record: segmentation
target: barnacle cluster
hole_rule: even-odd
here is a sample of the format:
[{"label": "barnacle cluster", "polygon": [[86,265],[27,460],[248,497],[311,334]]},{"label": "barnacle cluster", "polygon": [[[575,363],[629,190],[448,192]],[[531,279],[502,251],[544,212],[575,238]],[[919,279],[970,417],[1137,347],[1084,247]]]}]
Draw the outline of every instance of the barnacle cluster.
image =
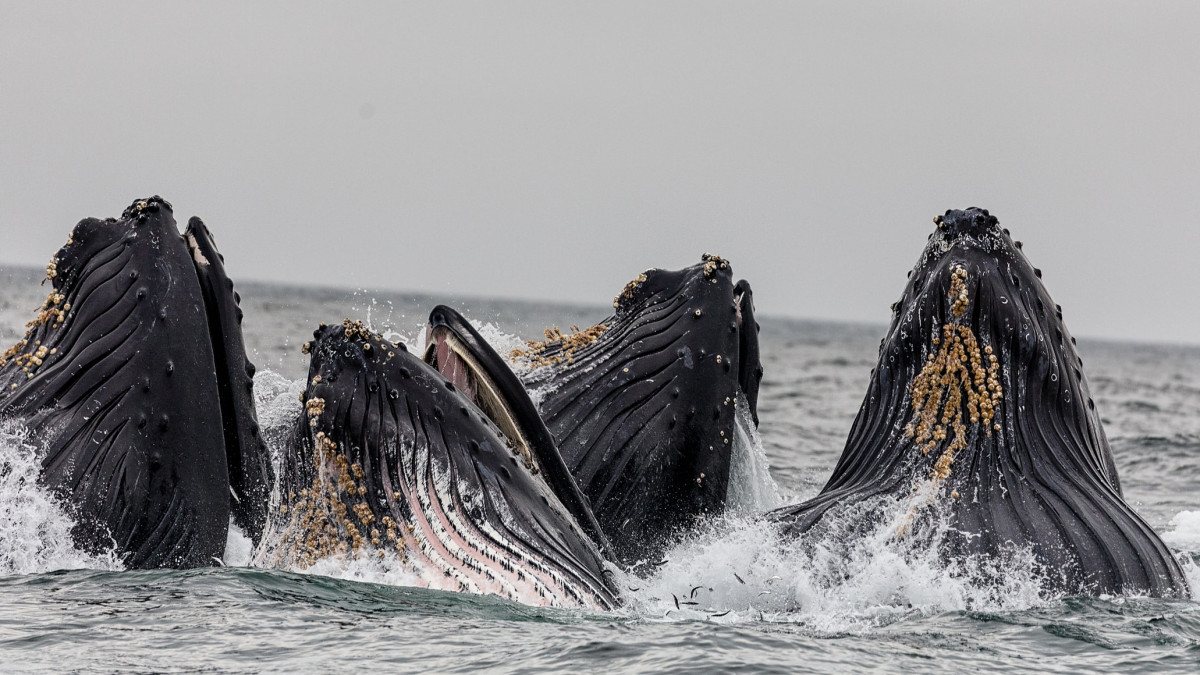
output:
[{"label": "barnacle cluster", "polygon": [[642,273],[626,284],[621,293],[614,297],[613,304],[613,309],[617,309],[622,299],[631,300],[635,291],[638,286],[647,280],[647,275]]},{"label": "barnacle cluster", "polygon": [[377,517],[366,500],[365,474],[360,464],[350,461],[335,442],[324,431],[316,433],[313,449],[313,459],[316,472],[310,485],[297,492],[290,492],[285,504],[280,507],[281,514],[290,518],[281,540],[281,550],[291,555],[291,563],[305,569],[326,556],[361,551],[368,542],[377,548],[386,540],[405,559],[405,546],[394,519],[389,516],[382,517],[383,533],[376,527]]},{"label": "barnacle cluster", "polygon": [[[704,277],[709,278],[714,277],[718,269],[723,270],[728,268],[728,262],[724,260],[721,256],[704,253],[702,256],[702,261],[704,264],[703,269]],[[714,278],[713,283],[716,283]]]},{"label": "barnacle cluster", "polygon": [[928,355],[921,371],[911,382],[910,391],[913,417],[905,429],[906,434],[926,456],[949,438],[949,442],[935,462],[930,478],[939,483],[950,475],[956,453],[965,448],[968,441],[968,420],[971,426],[981,425],[989,438],[993,429],[999,430],[999,425],[992,425],[1003,394],[999,379],[999,362],[990,345],[981,347],[971,327],[957,323],[965,313],[970,301],[967,285],[967,271],[959,265],[953,272],[948,298],[952,300],[951,319],[933,339],[937,352]]},{"label": "barnacle cluster", "polygon": [[[22,353],[29,345],[28,339],[23,339],[4,352],[0,357],[0,366],[7,365],[10,359],[25,373],[27,379],[32,379],[36,371],[44,362],[47,357],[57,353],[57,348],[49,348],[38,340],[33,343],[34,349],[27,353]],[[11,387],[15,389],[17,385],[14,383]]]},{"label": "barnacle cluster", "polygon": [[53,290],[38,310],[38,315],[25,326],[29,330],[24,338],[0,354],[0,367],[7,365],[10,360],[14,361],[30,379],[48,356],[56,354],[58,349],[43,345],[41,340],[31,340],[34,328],[45,324],[52,328],[60,328],[71,306],[65,295]]},{"label": "barnacle cluster", "polygon": [[[608,328],[603,323],[581,330],[578,326],[572,325],[568,333],[564,333],[556,326],[544,330],[545,341],[527,341],[528,349],[515,349],[510,352],[510,359],[528,359],[533,367],[538,367],[562,364],[573,365],[576,351],[596,341]],[[558,352],[548,357],[544,353],[552,346],[559,346]]]},{"label": "barnacle cluster", "polygon": [[39,309],[37,317],[26,324],[26,328],[32,328],[38,325],[46,324],[54,328],[60,327],[71,307],[70,303],[66,301],[66,295],[53,290]]},{"label": "barnacle cluster", "polygon": [[354,321],[348,318],[343,321],[344,334],[346,338],[350,339],[357,338],[369,343],[374,336],[362,321]]},{"label": "barnacle cluster", "polygon": [[305,404],[310,426],[316,427],[318,423],[320,415],[324,413],[325,407],[325,399],[316,397],[308,399]]}]

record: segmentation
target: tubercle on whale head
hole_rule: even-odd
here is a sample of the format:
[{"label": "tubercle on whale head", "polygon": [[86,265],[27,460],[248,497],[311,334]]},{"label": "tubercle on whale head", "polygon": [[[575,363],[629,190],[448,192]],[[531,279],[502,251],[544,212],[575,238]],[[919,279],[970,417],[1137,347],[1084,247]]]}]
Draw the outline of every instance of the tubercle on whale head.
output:
[{"label": "tubercle on whale head", "polygon": [[[1047,405],[1062,406],[1090,449],[1080,456],[1087,468],[1119,493],[1119,480],[1073,344],[1062,318],[1061,308],[1053,302],[1042,281],[1041,270],[1031,264],[1019,244],[989,211],[973,207],[965,210],[951,210],[933,219],[936,227],[910,276],[901,299],[895,306],[892,327],[880,346],[880,369],[907,384],[905,391],[911,410],[903,428],[905,437],[923,453],[937,458],[929,477],[937,483],[949,478],[957,454],[979,443],[1002,445],[1023,442],[1021,425],[1027,410],[1041,410]],[[1043,392],[1045,388],[1028,384],[1028,373],[1047,378],[1046,386],[1056,391],[1057,402],[1042,400],[1046,393],[1037,393],[1031,402],[1029,392]]]},{"label": "tubercle on whale head", "polygon": [[[790,534],[802,534],[822,522],[844,527],[846,520],[827,521],[824,515],[836,512],[891,531],[894,537],[939,538],[947,530],[954,535],[935,544],[949,556],[1002,554],[1013,546],[1029,546],[1041,567],[1054,573],[1043,580],[1047,591],[1066,594],[1133,593],[1170,597],[1187,595],[1187,580],[1170,550],[1122,499],[1115,463],[1073,341],[1037,270],[990,212],[975,208],[947,213],[935,219],[936,227],[912,271],[880,349],[878,362],[836,468],[818,497],[774,513]],[[842,511],[876,497],[889,497],[867,511]]]},{"label": "tubercle on whale head", "polygon": [[[557,442],[563,459],[592,502],[597,520],[615,546],[620,559],[637,560],[657,555],[673,533],[690,526],[696,517],[720,513],[725,507],[739,410],[756,417],[757,392],[762,373],[758,350],[758,330],[749,283],[734,281],[731,263],[718,255],[704,254],[699,262],[680,270],[651,269],[641,274],[618,295],[614,313],[600,322],[604,329],[596,335],[551,331],[546,342],[535,343],[536,358],[521,359],[527,352],[518,353],[515,365],[529,368],[521,375],[527,385],[547,391],[537,406]],[[655,466],[655,476],[647,478],[647,466]]]},{"label": "tubercle on whale head", "polygon": [[[893,307],[896,317],[891,333],[881,346],[881,352],[898,347],[906,352],[922,354],[919,369],[908,381],[907,391],[911,412],[903,433],[925,456],[940,448],[928,478],[938,484],[950,477],[957,454],[967,448],[970,439],[977,434],[989,438],[1003,429],[996,419],[1004,397],[1000,368],[999,335],[978,324],[992,309],[978,306],[982,286],[993,282],[999,268],[999,259],[1020,255],[995,217],[988,210],[972,207],[965,210],[949,210],[933,219],[936,227],[925,250],[912,272],[902,300]],[[933,312],[928,329],[912,330],[923,323],[902,315],[915,307]]]},{"label": "tubercle on whale head", "polygon": [[[527,468],[495,422],[475,405],[453,381],[414,354],[402,351],[358,321],[319,327],[310,346],[309,382],[303,395],[304,411],[296,423],[294,448],[285,454],[280,494],[285,496],[275,515],[279,544],[265,555],[274,555],[281,564],[306,566],[327,555],[341,553],[384,555],[391,551],[403,562],[414,558],[418,574],[432,573],[446,589],[494,593],[524,602],[611,606],[618,602],[613,585],[604,579],[602,557],[544,484]],[[553,567],[524,568],[521,559]],[[464,545],[465,559],[454,552]]]},{"label": "tubercle on whale head", "polygon": [[67,242],[56,252],[46,266],[46,275],[42,282],[50,281],[55,289],[60,291],[71,284],[80,265],[88,260],[97,252],[110,244],[119,237],[124,237],[127,245],[136,232],[117,227],[123,222],[138,226],[146,224],[151,216],[163,212],[165,219],[174,225],[173,210],[171,204],[159,196],[154,196],[136,200],[124,210],[120,218],[86,218],[78,222],[68,236]]},{"label": "tubercle on whale head", "polygon": [[70,502],[79,516],[72,535],[80,549],[115,547],[130,567],[202,566],[225,549],[231,498],[226,464],[221,397],[199,284],[169,204],[158,197],[137,200],[118,218],[79,220],[45,271],[53,289],[10,361],[0,362],[5,397],[0,401],[5,413],[21,419],[44,447],[39,480],[61,498]]},{"label": "tubercle on whale head", "polygon": [[[368,411],[353,408],[366,398],[395,402],[401,397],[399,380],[415,375],[407,368],[390,362],[403,348],[374,333],[361,321],[346,319],[339,324],[320,324],[302,351],[310,355],[309,377],[300,398],[304,408],[296,427],[300,454],[311,453],[311,458],[294,464],[299,457],[292,458],[293,470],[285,468],[280,487],[284,497],[276,517],[291,525],[284,526],[276,553],[302,569],[329,555],[364,552],[369,545],[379,557],[391,550],[402,562],[407,559],[411,528],[404,529],[405,520],[398,487],[384,489],[383,467],[366,468],[370,460],[380,460],[369,452],[360,436],[373,426],[360,419],[351,424],[351,408],[361,416]],[[397,381],[390,384],[386,375],[393,375]]]},{"label": "tubercle on whale head", "polygon": [[718,284],[724,281],[732,284],[732,268],[728,261],[718,255],[703,253],[699,264],[675,271],[658,268],[648,269],[629,282],[613,300],[614,313],[619,317],[634,311],[642,304],[659,294],[676,290],[705,281],[711,284]]},{"label": "tubercle on whale head", "polygon": [[150,214],[158,212],[162,207],[169,211],[173,210],[172,205],[160,196],[155,195],[148,198],[135,200],[130,206],[126,208],[122,214],[122,219],[135,220],[143,220]]},{"label": "tubercle on whale head", "polygon": [[[363,321],[346,318],[341,324],[329,325],[323,322],[313,333],[313,340],[304,343],[301,347],[301,353],[311,356],[310,382],[313,378],[330,382],[336,381],[340,372],[348,368],[355,371],[365,370],[372,361],[393,359],[398,351],[403,352],[408,351],[403,343],[394,343],[371,331]],[[306,402],[307,392],[301,392],[301,401]]]},{"label": "tubercle on whale head", "polygon": [[[158,221],[164,232],[175,232],[175,223],[170,204],[158,196],[135,200],[124,212],[121,218],[86,218],[78,222],[71,231],[66,242],[47,263],[42,283],[51,282],[51,290],[39,308],[37,316],[25,325],[27,331],[25,337],[0,355],[0,367],[13,358],[21,359],[27,375],[31,380],[37,368],[57,351],[41,350],[41,342],[47,339],[52,332],[62,327],[71,314],[79,277],[85,267],[102,252],[120,241],[123,246],[130,246],[135,235],[130,225],[137,226],[147,223],[150,216],[162,213]],[[136,281],[139,272],[135,269],[128,272],[129,281]]]}]

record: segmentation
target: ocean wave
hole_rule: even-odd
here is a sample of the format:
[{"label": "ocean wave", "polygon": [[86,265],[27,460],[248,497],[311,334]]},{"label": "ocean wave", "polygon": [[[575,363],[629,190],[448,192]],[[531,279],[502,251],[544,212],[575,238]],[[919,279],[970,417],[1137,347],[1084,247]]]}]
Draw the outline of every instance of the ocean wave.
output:
[{"label": "ocean wave", "polygon": [[113,550],[90,554],[76,549],[71,534],[74,522],[67,507],[40,482],[40,454],[22,425],[9,421],[0,422],[0,574],[21,575],[68,569],[90,569],[119,570],[123,567]]}]

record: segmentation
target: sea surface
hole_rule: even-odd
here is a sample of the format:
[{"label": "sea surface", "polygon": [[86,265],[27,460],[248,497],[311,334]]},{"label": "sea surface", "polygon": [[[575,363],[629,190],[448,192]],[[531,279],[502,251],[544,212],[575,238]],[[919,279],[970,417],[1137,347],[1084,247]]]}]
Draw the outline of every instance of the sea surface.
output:
[{"label": "sea surface", "polygon": [[[739,439],[733,514],[684,535],[649,576],[623,578],[627,605],[610,613],[526,607],[499,599],[408,587],[389,569],[369,563],[332,562],[303,574],[249,567],[249,543],[232,530],[224,566],[192,571],[122,571],[113,556],[87,555],[72,548],[68,512],[37,484],[36,442],[14,424],[0,422],[0,671],[5,672],[854,672],[868,670],[895,672],[1200,672],[1200,604],[1194,601],[1122,597],[1045,597],[1027,560],[946,562],[884,534],[850,545],[830,541],[801,554],[752,517],[752,511],[813,496],[830,474],[861,402],[885,327],[771,318],[769,308],[760,306],[763,365],[759,436]],[[1200,348],[1079,340],[1079,350],[1116,459],[1126,498],[1178,553],[1196,590],[1200,583]],[[504,351],[550,326],[590,325],[606,316],[606,305],[572,306],[468,298],[241,284],[248,350],[259,371],[255,381],[261,421],[273,443],[295,414],[308,362],[299,350],[318,323],[357,318],[395,339],[420,344],[428,312],[439,302],[461,309]],[[40,271],[0,267],[0,342],[15,343],[46,294]]]}]

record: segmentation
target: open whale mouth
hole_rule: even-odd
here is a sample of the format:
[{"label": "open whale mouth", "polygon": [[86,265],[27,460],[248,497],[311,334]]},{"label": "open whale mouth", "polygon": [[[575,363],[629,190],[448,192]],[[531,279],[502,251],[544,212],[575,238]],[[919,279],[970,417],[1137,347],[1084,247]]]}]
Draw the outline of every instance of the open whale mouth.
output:
[{"label": "open whale mouth", "polygon": [[470,324],[465,318],[451,308],[439,305],[431,313],[427,330],[424,361],[448,380],[495,425],[515,455],[521,456],[532,474],[538,475],[559,499],[580,527],[602,551],[611,555],[615,552],[597,520],[589,501],[567,467],[555,441],[521,382],[503,359]]},{"label": "open whale mouth", "polygon": [[[311,356],[308,385],[303,395],[305,414],[297,421],[291,447],[284,452],[278,506],[272,520],[271,544],[258,555],[265,562],[303,569],[333,555],[392,557],[433,588],[495,594],[525,603],[606,608],[618,603],[599,550],[548,487],[520,462],[505,436],[456,384],[399,345],[391,343],[358,322],[346,320],[341,326],[321,326],[304,348]],[[458,381],[477,395],[486,385],[462,368]],[[443,364],[466,365],[461,356],[450,357],[452,343],[443,340]]]},{"label": "open whale mouth", "polygon": [[512,403],[511,383],[502,384],[497,380],[501,377],[494,366],[485,366],[477,349],[470,347],[477,340],[452,324],[432,319],[426,331],[426,349],[423,360],[437,370],[498,427],[514,452],[522,457],[532,472],[536,474],[540,471],[539,465],[530,448],[531,444]]}]

